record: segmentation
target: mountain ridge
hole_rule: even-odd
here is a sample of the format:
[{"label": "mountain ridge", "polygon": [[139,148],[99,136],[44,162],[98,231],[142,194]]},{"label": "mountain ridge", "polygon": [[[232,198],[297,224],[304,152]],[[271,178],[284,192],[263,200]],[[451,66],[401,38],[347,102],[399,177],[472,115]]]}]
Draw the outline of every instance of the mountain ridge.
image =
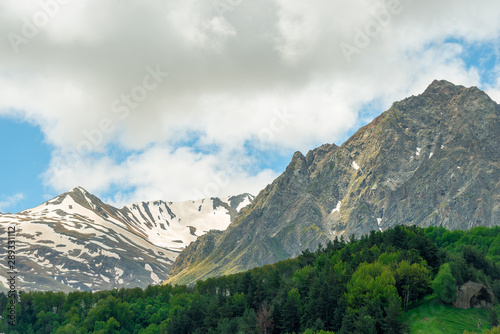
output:
[{"label": "mountain ridge", "polygon": [[[126,287],[145,287],[150,284],[158,284],[167,278],[171,265],[182,249],[201,235],[213,229],[225,229],[239,209],[253,200],[253,196],[248,194],[218,198],[203,199],[194,201],[176,202],[155,201],[135,203],[118,208],[108,205],[81,187],[76,187],[71,190],[53,198],[34,208],[25,210],[17,214],[0,214],[0,233],[5,237],[8,226],[16,226],[16,257],[19,263],[19,287],[24,290],[57,290],[61,291],[82,290],[90,291]],[[0,264],[0,290],[7,289],[7,268]],[[6,255],[6,249],[0,249],[0,255]]]},{"label": "mountain ridge", "polygon": [[[384,230],[398,224],[468,229],[478,225],[490,226],[500,224],[500,141],[500,106],[476,87],[457,86],[449,82],[434,80],[422,94],[393,103],[390,108],[358,131],[340,146],[327,144],[310,151],[305,156],[297,151],[283,174],[258,194],[251,206],[241,211],[232,224],[212,242],[216,246],[209,252],[198,249],[204,242],[203,237],[198,240],[196,252],[203,251],[207,255],[203,260],[192,254],[194,245],[182,251],[173,266],[169,283],[190,283],[203,278],[236,272],[295,256],[307,248],[313,249],[337,237],[366,234],[373,230]],[[188,258],[197,260],[190,264]]]}]

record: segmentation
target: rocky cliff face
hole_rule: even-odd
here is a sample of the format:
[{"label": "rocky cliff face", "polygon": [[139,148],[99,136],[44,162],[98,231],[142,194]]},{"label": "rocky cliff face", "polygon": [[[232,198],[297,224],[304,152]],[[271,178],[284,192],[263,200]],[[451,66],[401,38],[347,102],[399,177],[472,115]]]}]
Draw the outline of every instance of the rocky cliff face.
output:
[{"label": "rocky cliff face", "polygon": [[479,89],[457,86],[445,81],[434,81],[423,94],[394,103],[392,107],[356,133],[341,146],[324,145],[303,156],[300,152],[296,152],[286,171],[256,197],[252,205],[241,211],[229,228],[218,236],[206,236],[211,242],[201,239],[183,251],[174,265],[168,283],[190,283],[202,278],[236,272],[295,256],[307,248],[314,249],[319,244],[340,236],[361,235],[374,230],[384,230],[397,224],[414,224],[420,226],[444,226],[450,229],[469,229],[475,226],[491,226],[500,224],[500,107]]}]

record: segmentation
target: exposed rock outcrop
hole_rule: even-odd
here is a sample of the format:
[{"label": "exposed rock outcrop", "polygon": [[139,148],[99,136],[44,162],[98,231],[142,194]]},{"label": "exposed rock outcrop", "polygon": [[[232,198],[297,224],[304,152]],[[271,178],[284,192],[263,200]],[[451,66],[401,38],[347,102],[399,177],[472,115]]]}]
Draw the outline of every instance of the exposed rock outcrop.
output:
[{"label": "exposed rock outcrop", "polygon": [[464,309],[475,308],[488,308],[492,307],[494,303],[495,297],[491,289],[483,284],[475,282],[470,281],[462,285],[458,290],[457,295],[457,299],[453,305],[453,306]]}]

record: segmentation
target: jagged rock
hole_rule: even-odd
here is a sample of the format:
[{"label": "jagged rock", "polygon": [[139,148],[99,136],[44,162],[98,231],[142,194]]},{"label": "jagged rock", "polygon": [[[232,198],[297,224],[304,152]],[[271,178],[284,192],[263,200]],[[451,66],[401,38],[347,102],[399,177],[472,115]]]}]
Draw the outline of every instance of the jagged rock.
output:
[{"label": "jagged rock", "polygon": [[483,284],[475,282],[469,281],[463,285],[458,289],[457,296],[457,300],[453,304],[453,306],[464,309],[475,308],[488,308],[492,307],[494,303],[495,297],[491,289]]}]

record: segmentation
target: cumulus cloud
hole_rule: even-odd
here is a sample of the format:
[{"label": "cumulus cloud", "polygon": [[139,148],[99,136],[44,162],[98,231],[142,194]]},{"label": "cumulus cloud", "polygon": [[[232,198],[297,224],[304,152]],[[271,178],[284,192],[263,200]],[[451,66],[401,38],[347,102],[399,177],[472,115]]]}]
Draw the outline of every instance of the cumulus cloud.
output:
[{"label": "cumulus cloud", "polygon": [[97,159],[83,158],[76,166],[69,166],[59,159],[64,159],[63,154],[53,158],[51,167],[45,175],[46,182],[55,186],[57,191],[62,192],[74,186],[76,180],[84,180],[85,186],[99,193],[108,193],[111,185],[117,186],[119,190],[111,197],[107,198],[108,202],[119,206],[128,203],[147,200],[168,199],[185,200],[233,194],[238,194],[244,191],[256,194],[265,184],[277,176],[276,172],[268,169],[261,170],[257,173],[248,172],[248,165],[256,162],[243,155],[229,156],[223,152],[215,154],[203,154],[184,147],[175,150],[161,145],[156,145],[141,153],[131,154],[122,163],[117,163],[108,157],[102,157]]},{"label": "cumulus cloud", "polygon": [[[305,151],[325,142],[337,142],[367,119],[358,111],[373,101],[386,108],[395,100],[419,93],[434,79],[447,79],[458,84],[482,86],[478,70],[465,64],[463,43],[496,43],[499,37],[500,23],[496,16],[500,7],[498,1],[486,0],[479,5],[471,1],[352,0],[348,1],[313,0],[306,2],[297,0],[207,1],[198,0],[64,1],[17,2],[0,0],[0,34],[6,37],[0,40],[0,114],[13,114],[40,125],[48,142],[55,147],[51,163],[44,175],[45,183],[59,192],[80,184],[92,191],[105,193],[112,188],[131,190],[118,191],[114,201],[122,204],[128,200],[161,198],[171,200],[188,199],[194,191],[214,182],[212,175],[222,172],[230,176],[231,184],[212,192],[219,195],[251,191],[256,192],[276,176],[277,171],[251,169],[256,162],[247,153],[248,146],[260,151],[275,150],[287,154],[296,150]],[[110,147],[119,147],[128,156],[118,161],[106,155]],[[151,69],[169,73],[152,89]],[[235,160],[240,161],[231,173],[226,167]],[[30,25],[35,25],[36,33],[26,36]],[[341,45],[353,47],[348,57]],[[48,11],[47,22],[43,25],[43,13]]]}]

